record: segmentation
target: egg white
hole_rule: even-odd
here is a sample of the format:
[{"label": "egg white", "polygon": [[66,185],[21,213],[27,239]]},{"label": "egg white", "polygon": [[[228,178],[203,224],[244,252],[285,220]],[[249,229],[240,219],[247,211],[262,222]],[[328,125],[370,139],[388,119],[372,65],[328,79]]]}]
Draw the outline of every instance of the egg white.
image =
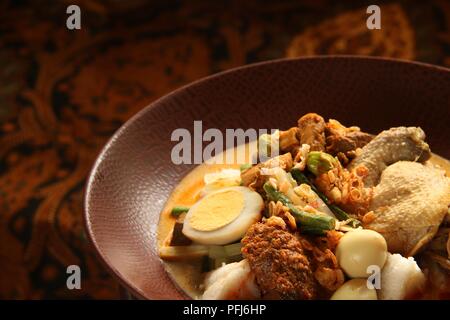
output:
[{"label": "egg white", "polygon": [[[234,242],[241,239],[245,234],[248,228],[254,223],[261,219],[261,212],[264,206],[264,202],[261,196],[256,192],[246,187],[240,186],[233,186],[235,187],[224,188],[214,192],[210,193],[193,205],[187,213],[185,218],[182,233],[196,243],[208,245],[222,245]],[[244,204],[238,216],[233,221],[218,229],[210,231],[200,231],[193,228],[189,222],[197,207],[202,201],[215,194],[228,191],[229,190],[240,192],[244,198]]]},{"label": "egg white", "polygon": [[205,185],[200,192],[200,196],[203,197],[208,194],[223,188],[234,186],[239,186],[241,181],[240,173],[241,175],[240,169],[223,169],[220,171],[207,174],[204,177],[204,181]]}]

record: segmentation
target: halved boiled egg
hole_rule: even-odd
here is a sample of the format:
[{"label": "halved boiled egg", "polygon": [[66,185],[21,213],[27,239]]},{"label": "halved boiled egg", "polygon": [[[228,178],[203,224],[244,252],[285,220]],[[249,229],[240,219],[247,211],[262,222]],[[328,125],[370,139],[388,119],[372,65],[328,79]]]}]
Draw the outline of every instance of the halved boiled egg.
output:
[{"label": "halved boiled egg", "polygon": [[255,222],[261,220],[261,212],[264,206],[263,198],[256,192],[246,187],[240,186],[233,186],[235,187],[224,188],[214,192],[210,193],[193,205],[185,216],[182,233],[196,243],[212,245],[221,245],[234,242],[242,238],[249,227]]}]

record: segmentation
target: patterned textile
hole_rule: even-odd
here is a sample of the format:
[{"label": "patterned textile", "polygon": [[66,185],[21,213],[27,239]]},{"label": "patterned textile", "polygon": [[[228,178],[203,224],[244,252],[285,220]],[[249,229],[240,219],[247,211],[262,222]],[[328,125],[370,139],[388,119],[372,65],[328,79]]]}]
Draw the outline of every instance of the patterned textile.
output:
[{"label": "patterned textile", "polygon": [[[366,2],[317,0],[299,1],[213,1],[203,0],[189,1],[95,0],[73,1],[10,1],[0,3],[0,299],[91,298],[95,299],[120,298],[119,284],[106,272],[86,238],[82,218],[82,200],[86,177],[100,149],[119,126],[150,102],[180,86],[213,73],[249,63],[275,58],[325,54],[358,54],[394,57],[450,66],[450,2],[445,0],[423,1],[378,1],[382,14],[382,29],[371,31],[366,28]],[[65,27],[66,6],[77,3],[82,9],[82,30],[70,31]],[[82,290],[66,290],[66,265],[79,264],[82,270]]]}]

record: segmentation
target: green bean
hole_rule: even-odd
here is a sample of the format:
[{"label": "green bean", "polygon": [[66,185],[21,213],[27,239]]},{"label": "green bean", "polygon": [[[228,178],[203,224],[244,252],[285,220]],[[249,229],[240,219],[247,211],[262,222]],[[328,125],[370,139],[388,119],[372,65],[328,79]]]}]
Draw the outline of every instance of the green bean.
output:
[{"label": "green bean", "polygon": [[325,215],[315,214],[311,213],[301,210],[294,206],[288,197],[282,193],[278,191],[268,182],[266,182],[263,187],[267,195],[268,199],[276,202],[279,201],[288,208],[290,212],[293,216],[298,224],[300,225],[300,229],[308,233],[321,234],[328,230],[333,230],[335,226],[335,218]]},{"label": "green bean", "polygon": [[333,156],[324,152],[316,151],[311,151],[308,155],[306,160],[306,164],[310,172],[317,176],[318,176],[336,167],[337,161]]},{"label": "green bean", "polygon": [[188,212],[190,208],[189,207],[181,206],[176,206],[172,208],[171,213],[172,216],[177,217],[181,215],[183,213]]}]

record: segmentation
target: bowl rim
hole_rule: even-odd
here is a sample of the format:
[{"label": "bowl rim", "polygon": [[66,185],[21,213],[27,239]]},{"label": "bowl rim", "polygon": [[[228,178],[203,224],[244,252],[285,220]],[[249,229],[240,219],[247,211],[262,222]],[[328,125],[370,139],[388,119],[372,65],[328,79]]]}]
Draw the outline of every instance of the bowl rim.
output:
[{"label": "bowl rim", "polygon": [[[93,183],[99,167],[108,151],[127,128],[132,126],[143,114],[158,106],[161,102],[182,91],[189,87],[193,87],[229,73],[237,72],[248,69],[257,68],[264,65],[274,64],[292,61],[313,60],[353,60],[377,62],[386,62],[390,63],[415,65],[419,67],[442,72],[450,72],[450,68],[445,67],[423,62],[387,57],[356,55],[336,55],[309,55],[300,57],[272,59],[240,66],[212,74],[193,81],[181,86],[158,98],[138,111],[121,125],[106,142],[97,155],[93,165],[88,174],[84,189],[83,202],[83,222],[88,238],[94,249],[96,255],[109,273],[126,290],[134,297],[141,299],[149,299],[143,291],[134,285],[119,272],[103,253],[98,244],[92,228],[92,224],[90,218],[92,213],[89,209],[89,204],[91,197]],[[176,289],[182,294],[187,295],[175,284]],[[170,277],[171,281],[174,280]]]}]

